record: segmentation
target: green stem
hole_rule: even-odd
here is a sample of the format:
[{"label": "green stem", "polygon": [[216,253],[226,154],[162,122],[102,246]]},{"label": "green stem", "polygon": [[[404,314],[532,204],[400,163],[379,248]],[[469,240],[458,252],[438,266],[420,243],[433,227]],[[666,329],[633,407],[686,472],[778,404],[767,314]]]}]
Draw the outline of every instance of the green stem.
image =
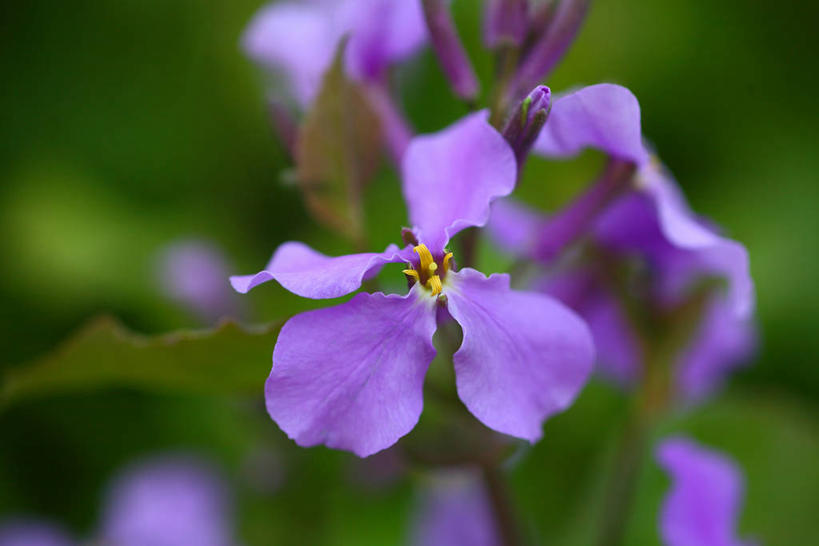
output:
[{"label": "green stem", "polygon": [[510,492],[506,481],[500,468],[496,465],[492,464],[482,466],[482,475],[501,542],[505,546],[519,546],[522,542],[516,517],[512,505]]}]

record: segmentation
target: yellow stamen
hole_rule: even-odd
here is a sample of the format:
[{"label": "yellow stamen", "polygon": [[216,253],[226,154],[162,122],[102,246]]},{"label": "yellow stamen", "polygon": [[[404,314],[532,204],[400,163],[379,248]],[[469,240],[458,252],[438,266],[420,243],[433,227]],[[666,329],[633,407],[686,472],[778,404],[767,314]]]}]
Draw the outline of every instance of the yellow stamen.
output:
[{"label": "yellow stamen", "polygon": [[446,253],[443,259],[443,264],[442,262],[444,274],[446,274],[449,270],[450,266],[450,262],[453,256],[453,252],[450,252]]},{"label": "yellow stamen", "polygon": [[412,277],[417,281],[419,280],[419,276],[418,272],[413,269],[407,269],[403,270],[404,275],[405,274]]},{"label": "yellow stamen", "polygon": [[[431,274],[438,268],[434,261],[430,251],[424,244],[420,244],[414,247],[414,251],[418,254],[420,261],[420,268],[424,273]],[[434,268],[430,267],[434,266]]]},{"label": "yellow stamen", "polygon": [[442,284],[439,275],[433,275],[427,280],[426,287],[431,290],[433,296],[436,296],[442,292]]}]

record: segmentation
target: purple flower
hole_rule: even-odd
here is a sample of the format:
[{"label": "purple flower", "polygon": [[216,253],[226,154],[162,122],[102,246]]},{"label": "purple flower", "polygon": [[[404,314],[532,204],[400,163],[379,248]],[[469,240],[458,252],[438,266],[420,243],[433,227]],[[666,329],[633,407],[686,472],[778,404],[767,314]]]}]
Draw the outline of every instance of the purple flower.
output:
[{"label": "purple flower", "polygon": [[[583,88],[554,100],[550,116],[532,150],[544,156],[562,158],[573,156],[588,147],[607,153],[612,160],[598,182],[565,209],[548,218],[510,202],[495,203],[490,231],[505,248],[551,266],[569,245],[584,237],[595,247],[620,260],[637,258],[649,266],[651,300],[665,310],[685,302],[696,283],[707,277],[721,277],[727,281],[727,289],[713,296],[706,306],[703,323],[677,361],[675,384],[685,398],[698,398],[715,387],[728,370],[746,358],[752,350],[754,338],[750,318],[754,304],[753,283],[750,276],[747,251],[741,244],[721,236],[718,231],[691,211],[674,180],[646,148],[641,132],[639,103],[627,89],[615,85],[603,84]],[[602,369],[626,384],[639,376],[644,355],[625,311],[598,268],[579,260],[564,262],[539,286],[577,310],[588,322],[595,338]]]},{"label": "purple flower", "polygon": [[495,546],[501,544],[485,488],[477,476],[471,471],[441,473],[432,479],[421,497],[419,509],[414,519],[411,544],[421,546],[446,546],[459,545],[482,546]]},{"label": "purple flower", "polygon": [[123,546],[180,546],[190,544],[205,546],[228,546],[234,543],[231,507],[225,485],[210,466],[196,459],[182,456],[166,456],[142,462],[127,468],[114,480],[106,499],[100,534],[103,542]]},{"label": "purple flower", "polygon": [[736,530],[744,491],[742,475],[735,463],[723,455],[704,448],[692,441],[684,438],[670,438],[662,442],[656,452],[657,461],[669,474],[672,480],[672,487],[663,504],[660,519],[660,531],[664,543],[669,546],[749,546],[751,543],[736,538]]},{"label": "purple flower", "polygon": [[288,242],[279,247],[264,272],[230,279],[240,293],[273,278],[290,291],[307,298],[333,298],[349,294],[388,263],[408,263],[404,273],[413,285],[406,296],[362,293],[337,306],[304,313],[291,318],[281,330],[273,355],[273,367],[265,388],[268,412],[276,423],[301,446],[323,444],[367,456],[392,445],[415,426],[422,409],[422,387],[427,368],[436,353],[431,340],[437,328],[436,315],[451,316],[463,329],[463,343],[454,356],[457,391],[463,403],[482,423],[500,432],[534,441],[540,437],[543,419],[569,406],[587,379],[593,354],[590,336],[583,322],[564,306],[540,294],[510,290],[508,274],[485,275],[473,269],[455,270],[452,252],[445,250],[449,239],[464,228],[486,224],[491,199],[511,193],[515,183],[516,169],[514,154],[501,135],[488,124],[486,111],[470,115],[440,133],[414,138],[403,159],[403,188],[417,244],[401,249],[393,245],[381,253],[368,253],[329,258],[300,243]]},{"label": "purple flower", "polygon": [[49,522],[31,519],[8,519],[0,523],[0,546],[72,546],[77,544],[64,530]]},{"label": "purple flower", "polygon": [[249,56],[265,68],[284,71],[292,94],[302,106],[308,105],[316,94],[323,74],[329,66],[341,38],[349,34],[349,42],[345,53],[346,68],[351,76],[361,81],[374,81],[380,78],[388,66],[413,54],[426,40],[426,30],[419,0],[306,0],[277,2],[267,5],[258,12],[242,38],[243,47]]},{"label": "purple flower", "polygon": [[225,280],[228,268],[226,258],[218,248],[205,241],[191,240],[177,242],[164,248],[159,255],[158,270],[159,283],[168,297],[180,303],[206,322],[212,322],[222,317],[235,315],[237,310],[233,296]]}]

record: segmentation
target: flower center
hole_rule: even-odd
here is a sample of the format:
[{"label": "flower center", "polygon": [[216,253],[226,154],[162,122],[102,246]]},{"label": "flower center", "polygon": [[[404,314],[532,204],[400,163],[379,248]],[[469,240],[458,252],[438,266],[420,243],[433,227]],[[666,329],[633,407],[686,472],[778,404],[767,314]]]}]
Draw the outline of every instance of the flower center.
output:
[{"label": "flower center", "polygon": [[418,282],[435,296],[439,295],[442,290],[442,280],[446,275],[450,268],[450,264],[453,254],[450,252],[446,252],[439,265],[434,259],[428,248],[424,244],[420,244],[414,247],[414,251],[419,255],[419,263],[417,267],[408,268],[403,271],[404,274]]}]

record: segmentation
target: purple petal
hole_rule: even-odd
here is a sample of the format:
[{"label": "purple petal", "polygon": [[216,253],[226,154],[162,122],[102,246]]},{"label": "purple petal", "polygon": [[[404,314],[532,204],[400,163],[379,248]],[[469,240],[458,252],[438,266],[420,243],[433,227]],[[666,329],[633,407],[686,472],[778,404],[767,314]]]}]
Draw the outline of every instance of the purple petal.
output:
[{"label": "purple petal", "polygon": [[721,454],[701,447],[692,441],[684,438],[671,438],[664,441],[656,451],[657,461],[672,477],[672,487],[663,504],[660,521],[660,531],[665,544],[669,546],[741,546],[746,543],[737,538],[735,532],[743,496],[743,479],[739,470],[733,462]]},{"label": "purple petal", "polygon": [[244,49],[252,59],[268,68],[283,70],[295,96],[302,106],[309,104],[315,95],[325,71],[330,64],[340,39],[347,33],[350,37],[346,53],[346,66],[350,74],[357,79],[373,80],[380,77],[389,64],[404,59],[416,51],[426,41],[426,29],[417,0],[350,0],[344,1],[314,0],[297,3],[291,2],[275,3],[262,8],[253,19],[242,39]]},{"label": "purple petal", "polygon": [[538,288],[566,304],[585,320],[592,334],[597,354],[597,367],[600,372],[623,386],[633,385],[641,374],[643,359],[639,342],[620,304],[595,276],[585,271],[572,269],[546,278],[537,283]]},{"label": "purple petal", "polygon": [[540,239],[539,235],[548,221],[545,215],[526,205],[511,198],[496,200],[492,205],[490,218],[487,224],[487,232],[493,240],[503,251],[515,256],[533,258]]},{"label": "purple petal", "polygon": [[246,293],[255,286],[271,280],[276,280],[286,289],[300,296],[315,299],[325,299],[343,296],[357,290],[363,281],[377,274],[386,263],[408,262],[408,254],[399,250],[397,246],[391,244],[383,253],[366,253],[332,257],[326,256],[299,242],[286,242],[279,247],[264,270],[254,275],[234,276],[229,279],[233,287],[239,293]]},{"label": "purple petal", "polygon": [[183,544],[195,544],[203,546],[227,546],[232,544],[233,525],[231,504],[225,486],[213,468],[197,459],[181,456],[170,456],[146,461],[127,468],[115,479],[106,501],[101,533],[103,542],[123,546],[175,546]]},{"label": "purple petal", "polygon": [[[661,231],[670,243],[680,249],[689,250],[688,256],[682,256],[674,265],[676,275],[669,275],[669,281],[680,280],[684,282],[693,274],[711,273],[721,275],[728,279],[731,304],[737,317],[746,318],[752,313],[755,301],[753,281],[750,275],[749,257],[746,248],[738,242],[722,237],[695,215],[686,202],[684,197],[673,179],[662,171],[660,166],[651,164],[641,169],[638,174],[643,184],[643,190],[653,199]],[[672,282],[671,289],[675,289]]]},{"label": "purple petal", "polygon": [[562,96],[553,101],[550,115],[533,148],[534,152],[545,156],[562,158],[574,156],[586,148],[593,148],[615,157],[641,165],[649,159],[642,141],[639,104],[633,94],[624,87],[612,84],[599,84],[580,89]]},{"label": "purple petal", "polygon": [[691,400],[701,399],[717,388],[727,374],[747,360],[755,349],[755,331],[750,321],[738,318],[726,298],[717,298],[711,304],[692,342],[685,351],[677,364],[675,385],[685,398]]},{"label": "purple petal", "polygon": [[466,269],[451,274],[450,286],[446,290],[449,312],[463,329],[463,343],[454,356],[457,389],[460,397],[470,411],[486,425],[500,432],[534,441],[540,438],[543,420],[571,405],[588,377],[595,356],[591,336],[584,322],[569,309],[550,297],[535,293],[509,290],[509,275],[493,275],[488,278],[473,269]]},{"label": "purple petal", "polygon": [[273,355],[273,368],[265,387],[268,413],[284,432],[302,446],[324,445],[351,451],[363,457],[389,447],[414,427],[422,410],[422,390],[425,373],[436,352],[431,341],[435,330],[435,300],[422,294],[416,285],[407,296],[361,293],[348,302],[337,306],[300,314],[289,320],[281,330]]},{"label": "purple petal", "polygon": [[338,41],[345,30],[335,23],[327,4],[316,2],[281,2],[268,5],[259,10],[242,37],[243,48],[253,60],[269,69],[283,70],[295,96],[302,106],[309,104],[317,92],[323,73],[330,64]]},{"label": "purple petal", "polygon": [[504,139],[488,122],[488,112],[482,111],[468,116],[441,132],[414,138],[406,152],[403,163],[403,189],[408,208],[410,220],[419,231],[419,238],[434,253],[441,251],[452,236],[466,227],[484,225],[488,220],[490,202],[495,198],[507,195],[514,189],[516,178],[516,162],[513,151]]},{"label": "purple petal", "polygon": [[419,0],[351,0],[343,3],[349,23],[351,35],[346,56],[348,70],[355,78],[372,81],[379,78],[390,64],[406,58],[415,53],[427,40],[427,30]]},{"label": "purple petal", "polygon": [[412,544],[419,546],[453,546],[458,545],[481,546],[496,546],[501,544],[487,494],[478,476],[471,472],[449,472],[436,476],[421,498],[421,506],[413,521]]},{"label": "purple petal", "polygon": [[63,529],[49,522],[31,519],[8,519],[0,523],[0,546],[71,546],[76,544]]}]

